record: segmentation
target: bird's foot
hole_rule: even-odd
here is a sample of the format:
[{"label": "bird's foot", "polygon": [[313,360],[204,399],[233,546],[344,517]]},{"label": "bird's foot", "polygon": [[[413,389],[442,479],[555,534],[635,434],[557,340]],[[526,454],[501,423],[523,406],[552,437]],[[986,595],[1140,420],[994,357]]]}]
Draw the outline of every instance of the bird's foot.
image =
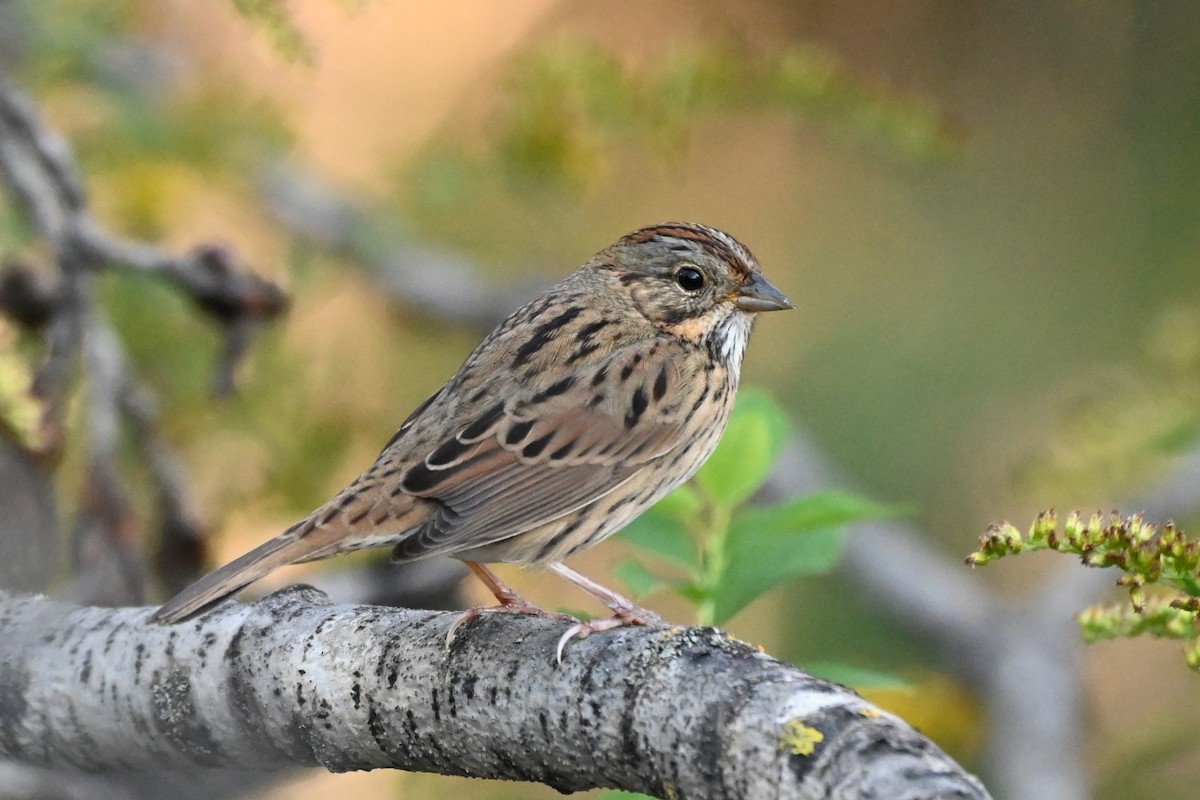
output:
[{"label": "bird's foot", "polygon": [[556,661],[561,665],[566,645],[573,639],[583,639],[592,634],[627,626],[663,627],[667,625],[664,619],[653,612],[631,604],[631,608],[623,608],[616,611],[612,616],[588,621],[577,621],[564,632],[558,641],[556,649]]},{"label": "bird's foot", "polygon": [[448,651],[451,647],[453,640],[461,626],[485,615],[504,613],[524,614],[578,623],[578,619],[568,614],[545,610],[513,593],[502,597],[498,596],[500,600],[500,605],[475,607],[466,610],[452,623],[446,635],[445,646]]}]

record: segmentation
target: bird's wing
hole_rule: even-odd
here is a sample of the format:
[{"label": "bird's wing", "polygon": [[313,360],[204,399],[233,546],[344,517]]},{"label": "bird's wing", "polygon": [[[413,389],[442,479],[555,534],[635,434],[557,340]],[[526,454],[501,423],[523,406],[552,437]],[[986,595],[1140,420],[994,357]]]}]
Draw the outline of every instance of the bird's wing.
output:
[{"label": "bird's wing", "polygon": [[644,345],[619,351],[593,367],[488,406],[431,449],[427,456],[398,474],[396,488],[406,494],[435,501],[439,506],[424,524],[397,546],[396,558],[405,559],[458,552],[500,541],[540,526],[599,499],[636,475],[639,470],[686,443],[687,392],[681,391],[680,354],[674,347]]}]

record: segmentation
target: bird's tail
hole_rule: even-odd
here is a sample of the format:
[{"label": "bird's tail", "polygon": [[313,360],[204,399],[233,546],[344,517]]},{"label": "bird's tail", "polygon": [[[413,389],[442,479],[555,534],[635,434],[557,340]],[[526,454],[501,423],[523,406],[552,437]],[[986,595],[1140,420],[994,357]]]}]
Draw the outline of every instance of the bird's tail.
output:
[{"label": "bird's tail", "polygon": [[181,622],[237,592],[277,568],[302,559],[300,552],[304,546],[289,532],[274,538],[196,581],[160,607],[151,617],[151,621],[170,624]]}]

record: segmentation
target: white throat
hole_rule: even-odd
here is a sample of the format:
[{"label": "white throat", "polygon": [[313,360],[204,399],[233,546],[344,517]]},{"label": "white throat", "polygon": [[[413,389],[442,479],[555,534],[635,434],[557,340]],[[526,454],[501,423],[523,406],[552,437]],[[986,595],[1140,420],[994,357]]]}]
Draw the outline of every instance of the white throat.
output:
[{"label": "white throat", "polygon": [[716,340],[719,350],[719,357],[726,366],[733,380],[737,382],[740,376],[740,368],[748,342],[753,322],[753,317],[745,313],[735,312],[726,317],[719,323]]}]

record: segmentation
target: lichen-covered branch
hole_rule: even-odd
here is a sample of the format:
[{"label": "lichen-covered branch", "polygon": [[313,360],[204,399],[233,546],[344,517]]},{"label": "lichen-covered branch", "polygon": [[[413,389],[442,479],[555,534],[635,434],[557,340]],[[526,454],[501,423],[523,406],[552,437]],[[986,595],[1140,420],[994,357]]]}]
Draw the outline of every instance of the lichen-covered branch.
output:
[{"label": "lichen-covered branch", "polygon": [[328,604],[323,595],[306,588],[279,592],[253,605],[230,604],[197,620],[172,627],[148,624],[149,609],[78,608],[41,598],[0,596],[0,755],[27,764],[98,772],[204,766],[268,770],[318,764],[335,771],[392,768],[541,782],[566,791],[608,786],[674,798],[986,798],[983,787],[922,735],[843,687],[820,681],[711,629],[624,629],[574,642],[561,666],[552,656],[561,621],[511,614],[485,616],[463,627],[448,650],[444,638],[455,614]]}]

